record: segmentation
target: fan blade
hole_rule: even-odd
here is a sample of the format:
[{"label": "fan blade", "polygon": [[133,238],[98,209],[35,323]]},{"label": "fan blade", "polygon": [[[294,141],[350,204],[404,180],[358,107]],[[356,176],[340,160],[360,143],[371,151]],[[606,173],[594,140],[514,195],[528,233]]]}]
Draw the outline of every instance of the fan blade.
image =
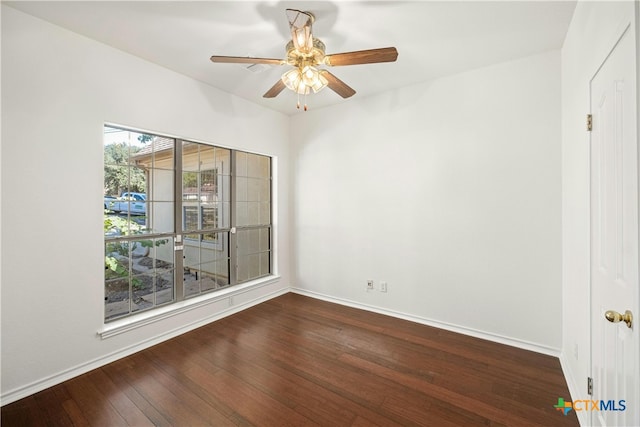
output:
[{"label": "fan blade", "polygon": [[321,70],[320,73],[328,80],[327,86],[339,95],[344,98],[348,98],[354,95],[356,91],[327,70]]},{"label": "fan blade", "polygon": [[313,47],[312,26],[314,18],[311,14],[294,9],[286,9],[286,13],[289,23],[294,46],[300,53],[310,53]]},{"label": "fan blade", "polygon": [[269,89],[263,96],[265,98],[273,98],[280,94],[284,89],[286,87],[284,83],[281,79],[279,79],[274,86]]},{"label": "fan blade", "polygon": [[282,65],[287,63],[281,59],[264,58],[246,57],[224,56],[220,56],[214,55],[209,59],[215,63],[230,63],[263,64]]},{"label": "fan blade", "polygon": [[392,62],[396,61],[398,53],[395,47],[390,47],[386,48],[382,48],[366,50],[335,54],[325,56],[324,63],[329,66],[339,66],[363,64],[373,63]]}]

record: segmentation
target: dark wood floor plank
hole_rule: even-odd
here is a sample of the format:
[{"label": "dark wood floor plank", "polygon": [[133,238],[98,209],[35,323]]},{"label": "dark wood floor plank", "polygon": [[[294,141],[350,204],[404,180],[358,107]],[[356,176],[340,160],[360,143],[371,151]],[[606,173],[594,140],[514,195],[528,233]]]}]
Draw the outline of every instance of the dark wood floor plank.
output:
[{"label": "dark wood floor plank", "polygon": [[103,370],[97,369],[87,374],[87,379],[97,385],[117,412],[125,420],[126,425],[140,427],[150,427],[154,425],[144,414],[142,410],[126,395],[125,391],[118,388],[105,373]]},{"label": "dark wood floor plank", "polygon": [[162,371],[149,363],[144,356],[144,352],[135,354],[128,368],[124,369],[122,373],[131,385],[148,401],[173,425],[191,425],[196,426],[215,425],[212,421],[224,422],[224,417],[212,410],[199,397],[194,395],[192,391],[186,390],[176,381],[172,381],[166,377]]},{"label": "dark wood floor plank", "polygon": [[558,359],[552,357],[373,313],[290,293],[276,298],[185,334],[4,407],[1,411],[2,426],[202,426],[283,426],[288,425],[357,426],[545,426],[578,426],[574,413],[564,416],[552,408],[558,397],[569,397]]},{"label": "dark wood floor plank", "polygon": [[126,368],[128,361],[128,357],[101,368],[111,380],[115,386],[119,388],[145,415],[153,425],[160,427],[169,427],[173,424],[165,417],[156,409],[154,405],[135,389],[127,380],[125,376],[122,372]]},{"label": "dark wood floor plank", "polygon": [[[355,414],[366,412],[366,409],[350,401],[345,401],[343,397],[324,388],[311,381],[296,374],[289,365],[285,367],[279,365],[268,353],[262,352],[253,347],[244,347],[238,342],[232,356],[236,363],[228,364],[226,369],[232,374],[298,412],[323,425],[341,425],[348,424],[355,418]],[[375,418],[375,412],[367,414]],[[298,363],[293,357],[290,362]]]},{"label": "dark wood floor plank", "polygon": [[72,399],[82,411],[85,418],[94,426],[110,426],[119,425],[126,426],[127,423],[111,404],[108,398],[90,379],[90,374],[85,374],[81,376],[68,381],[65,385]]},{"label": "dark wood floor plank", "polygon": [[0,424],[4,426],[11,425],[21,426],[22,425],[43,425],[46,423],[46,419],[33,396],[29,396],[7,407],[2,407],[0,420]]},{"label": "dark wood floor plank", "polygon": [[[87,427],[91,426],[90,421],[86,418],[82,408],[80,408],[79,404],[76,400],[70,399],[61,402],[62,407],[69,416],[74,426],[83,427]],[[29,425],[37,426],[37,424],[24,424]]]},{"label": "dark wood floor plank", "polygon": [[69,415],[62,406],[58,404],[58,402],[71,399],[64,386],[55,386],[38,393],[33,396],[38,404],[38,406],[42,412],[46,422],[45,425],[50,426],[61,426],[65,427],[74,425]]},{"label": "dark wood floor plank", "polygon": [[256,425],[262,424],[267,425],[316,425],[313,421],[306,418],[269,397],[225,371],[221,370],[212,374],[198,367],[190,370],[188,374],[191,378],[195,378],[204,383],[209,393],[216,398],[223,401],[244,418]]}]

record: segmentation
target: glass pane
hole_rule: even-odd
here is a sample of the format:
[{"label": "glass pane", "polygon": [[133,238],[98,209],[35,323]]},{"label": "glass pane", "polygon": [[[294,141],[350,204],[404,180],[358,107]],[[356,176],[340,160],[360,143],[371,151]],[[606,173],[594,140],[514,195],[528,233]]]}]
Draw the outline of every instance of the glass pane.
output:
[{"label": "glass pane", "polygon": [[243,177],[237,177],[236,180],[236,201],[240,202],[244,202],[247,201],[247,178]]},{"label": "glass pane", "polygon": [[242,256],[238,255],[237,262],[238,266],[237,275],[237,279],[238,283],[244,282],[248,280],[249,278],[248,255]]},{"label": "glass pane", "polygon": [[216,261],[216,275],[217,275],[216,279],[219,286],[225,286],[229,284],[229,259],[228,258]]},{"label": "glass pane", "polygon": [[129,166],[113,165],[109,165],[106,163],[109,159],[107,157],[107,150],[105,147],[104,185],[104,194],[105,198],[110,197],[116,198],[128,188],[129,176]]},{"label": "glass pane", "polygon": [[184,276],[185,296],[194,296],[205,292],[212,291],[229,284],[228,264],[229,260],[228,243],[228,232],[223,233],[210,233],[194,234],[195,239],[185,239],[184,244]]},{"label": "glass pane", "polygon": [[237,255],[244,255],[249,253],[249,230],[237,230],[237,240],[236,238],[237,245]]},{"label": "glass pane", "polygon": [[129,169],[128,183],[124,189],[124,192],[119,195],[125,200],[138,201],[142,200],[140,196],[136,197],[135,194],[146,196],[147,188],[147,179],[148,181],[147,171],[143,168],[131,165]]},{"label": "glass pane", "polygon": [[200,294],[200,281],[201,275],[198,269],[191,268],[189,269],[185,268],[184,277],[184,282],[183,280],[184,287],[183,291],[185,297],[194,296]]},{"label": "glass pane", "polygon": [[145,310],[153,307],[155,302],[153,293],[155,288],[155,274],[151,273],[136,275],[131,277],[132,291],[132,298],[131,311]]},{"label": "glass pane", "polygon": [[203,255],[206,257],[206,254],[203,254],[200,242],[201,236],[200,234],[192,234],[184,239],[183,263],[184,267],[183,275],[184,293],[185,296],[192,296],[200,294],[200,283],[202,276],[201,269],[201,265],[203,261]]},{"label": "glass pane", "polygon": [[259,203],[260,209],[259,219],[259,223],[262,225],[269,224],[271,223],[271,206],[269,202],[261,202],[263,203]]},{"label": "glass pane", "polygon": [[260,242],[260,230],[258,229],[253,229],[248,231],[248,252],[251,253],[255,253],[259,252]]},{"label": "glass pane", "polygon": [[175,270],[168,270],[158,275],[156,279],[156,304],[158,305],[173,301],[174,297],[174,278]]},{"label": "glass pane", "polygon": [[270,200],[270,180],[260,180],[259,183],[259,196],[258,201],[269,202]]},{"label": "glass pane", "polygon": [[247,154],[247,176],[257,178],[264,177],[263,172],[262,165],[262,161],[261,159],[265,157],[260,155],[254,154]]},{"label": "glass pane", "polygon": [[174,156],[174,139],[157,136],[154,135],[151,148],[153,151],[153,168],[162,168],[168,170],[173,170],[174,164],[173,160]]},{"label": "glass pane", "polygon": [[149,235],[156,233],[171,233],[175,231],[173,206],[174,192],[174,139],[106,126],[104,130],[104,200],[105,264],[105,319],[110,319],[156,306],[158,299],[157,291],[163,291],[162,302],[173,301],[173,276],[174,262],[173,239],[150,237],[146,239],[134,238],[118,242],[108,241],[115,237]]},{"label": "glass pane", "polygon": [[255,253],[246,255],[238,256],[238,282],[245,282],[260,277],[269,273],[268,268],[268,258],[263,258],[263,255],[268,255],[268,253],[262,254]]},{"label": "glass pane", "polygon": [[194,172],[183,172],[182,185],[182,201],[198,201],[198,173]]},{"label": "glass pane", "polygon": [[[183,226],[182,228],[184,232],[199,230],[199,226],[198,207],[193,205],[191,206],[183,206]],[[196,238],[193,236],[188,236],[191,238]]]},{"label": "glass pane", "polygon": [[270,230],[267,228],[261,228],[263,229],[259,229],[259,241],[260,239],[259,250],[261,252],[268,251],[270,248]]},{"label": "glass pane", "polygon": [[268,228],[259,228],[261,229],[239,230],[237,234],[238,272],[238,281],[245,281],[250,280],[270,274],[270,240],[269,236],[270,232]]},{"label": "glass pane", "polygon": [[199,235],[195,233],[194,235],[190,235],[184,239],[184,248],[183,253],[184,259],[183,263],[185,268],[185,270],[190,269],[197,269],[200,264],[200,243],[198,239]]},{"label": "glass pane", "polygon": [[247,176],[247,153],[242,152],[238,151],[237,153],[236,151],[236,170],[235,172],[236,176],[245,177]]},{"label": "glass pane", "polygon": [[203,266],[214,261],[218,258],[218,250],[213,246],[202,242],[200,249],[200,268],[203,269],[205,268]]},{"label": "glass pane", "polygon": [[237,253],[240,255],[244,255],[268,251],[270,248],[269,228],[262,228],[260,229],[238,230],[237,235]]},{"label": "glass pane", "polygon": [[134,165],[140,160],[150,164],[151,163],[154,149],[153,138],[154,140],[154,135],[147,134],[133,131],[128,131],[128,144],[130,148],[129,164]]},{"label": "glass pane", "polygon": [[200,144],[188,142],[183,141],[182,150],[182,167],[183,171],[198,171],[200,167],[199,158],[199,148]]},{"label": "glass pane", "polygon": [[168,238],[159,238],[153,240],[154,246],[150,252],[150,257],[154,257],[155,261],[154,265],[156,272],[160,272],[172,270],[174,269],[174,252],[173,240]]},{"label": "glass pane", "polygon": [[247,259],[249,264],[249,279],[253,279],[259,277],[260,277],[260,259],[259,254],[250,254]]},{"label": "glass pane", "polygon": [[139,239],[130,241],[132,278],[131,279],[132,292],[131,299],[131,307],[132,311],[144,310],[155,306],[158,299],[157,292],[162,291],[161,302],[167,302],[173,298],[173,271],[174,261],[173,240],[168,238],[151,238],[149,239]]},{"label": "glass pane", "polygon": [[247,202],[247,221],[248,225],[261,225],[260,216],[260,202]]},{"label": "glass pane", "polygon": [[216,280],[216,263],[214,262],[202,263],[201,273],[202,275],[200,289],[202,293],[207,291],[216,289],[218,286]]},{"label": "glass pane", "polygon": [[151,169],[151,180],[150,184],[151,192],[151,200],[156,201],[166,201],[173,202],[174,194],[174,175],[173,170],[157,169]]},{"label": "glass pane", "polygon": [[105,319],[108,320],[129,314],[130,310],[129,285],[129,282],[128,278],[122,278],[105,281]]},{"label": "glass pane", "polygon": [[224,228],[228,229],[230,226],[230,209],[231,203],[227,202],[219,203],[218,219],[219,223],[219,228]]},{"label": "glass pane", "polygon": [[130,275],[130,247],[129,242],[105,242],[105,319],[114,318],[129,313],[130,293],[129,281]]},{"label": "glass pane", "polygon": [[248,220],[248,209],[247,202],[238,202],[235,204],[236,208],[236,218],[237,226],[244,226],[248,225],[249,221]]},{"label": "glass pane", "polygon": [[147,220],[149,232],[156,233],[169,233],[174,232],[175,227],[173,222],[174,218],[174,206],[173,202],[149,202],[148,205],[149,210]]},{"label": "glass pane", "polygon": [[[120,202],[120,207],[125,211],[111,212],[105,212],[103,220],[104,225],[105,237],[112,237],[147,233],[149,226],[147,223],[147,216],[144,214],[138,214],[127,211],[131,208],[130,202]],[[146,202],[144,208],[146,210]]]},{"label": "glass pane", "polygon": [[199,170],[210,170],[215,168],[215,158],[214,147],[202,144],[199,144],[200,155],[199,158],[200,162],[199,166]]},{"label": "glass pane", "polygon": [[217,173],[215,169],[209,169],[201,172],[200,177],[200,191],[201,195],[200,200],[204,202],[206,201],[209,202],[217,200],[217,194],[218,190],[217,187],[218,177]]},{"label": "glass pane", "polygon": [[261,253],[259,254],[260,258],[260,275],[263,276],[267,275],[271,273],[270,268],[270,253],[268,252],[266,253]]},{"label": "glass pane", "polygon": [[231,172],[231,154],[230,150],[221,148],[215,148],[216,164],[217,172],[226,176],[230,176]]},{"label": "glass pane", "polygon": [[222,175],[218,175],[218,183],[219,183],[217,196],[219,201],[231,201],[231,186],[230,184],[231,180],[230,176]]},{"label": "glass pane", "polygon": [[271,177],[271,158],[267,156],[260,156],[260,174],[259,176],[266,179]]},{"label": "glass pane", "polygon": [[261,180],[254,178],[249,178],[247,181],[247,201],[260,201]]},{"label": "glass pane", "polygon": [[[203,220],[203,229],[212,229],[217,228],[218,224],[217,219],[217,208],[203,208],[202,212]],[[203,236],[203,241],[212,242],[219,242],[219,233],[205,233]]]}]

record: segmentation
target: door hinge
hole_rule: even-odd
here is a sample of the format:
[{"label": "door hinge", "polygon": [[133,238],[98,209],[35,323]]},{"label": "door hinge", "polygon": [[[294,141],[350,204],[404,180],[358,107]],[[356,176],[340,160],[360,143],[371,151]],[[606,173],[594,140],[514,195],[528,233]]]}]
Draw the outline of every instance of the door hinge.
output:
[{"label": "door hinge", "polygon": [[593,123],[593,119],[591,114],[587,114],[587,129],[588,131],[592,131]]},{"label": "door hinge", "polygon": [[588,395],[593,395],[593,379],[590,377],[588,377],[588,381],[587,388]]}]

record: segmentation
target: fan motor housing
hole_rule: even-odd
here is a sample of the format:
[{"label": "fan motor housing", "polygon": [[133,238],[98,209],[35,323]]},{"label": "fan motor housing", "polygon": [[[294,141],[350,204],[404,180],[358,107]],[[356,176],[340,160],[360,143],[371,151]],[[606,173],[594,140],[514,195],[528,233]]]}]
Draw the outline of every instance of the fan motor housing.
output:
[{"label": "fan motor housing", "polygon": [[323,62],[325,55],[325,44],[320,40],[314,37],[312,38],[313,46],[309,53],[304,53],[297,50],[294,45],[293,41],[289,41],[286,46],[287,58],[287,63],[293,66],[299,67],[301,68],[308,65],[313,66],[320,64]]}]

